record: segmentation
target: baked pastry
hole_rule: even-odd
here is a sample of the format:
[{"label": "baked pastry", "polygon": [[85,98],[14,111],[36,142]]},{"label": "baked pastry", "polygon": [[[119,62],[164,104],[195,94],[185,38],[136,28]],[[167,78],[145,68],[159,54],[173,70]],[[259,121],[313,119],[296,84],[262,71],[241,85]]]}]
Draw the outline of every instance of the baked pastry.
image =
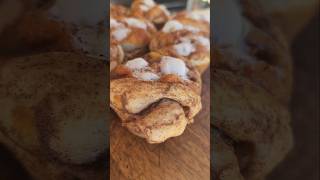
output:
[{"label": "baked pastry", "polygon": [[210,63],[210,42],[209,38],[202,33],[194,33],[187,30],[181,30],[173,32],[170,33],[158,32],[152,39],[149,46],[150,50],[158,52],[162,54],[171,56],[183,59],[193,67],[194,67],[202,74],[208,67]]},{"label": "baked pastry", "polygon": [[131,5],[131,11],[132,15],[139,17],[143,17],[147,19],[151,22],[155,24],[158,28],[162,27],[163,24],[168,21],[170,17],[170,13],[164,5],[161,5],[157,4],[152,0],[134,0]]},{"label": "baked pastry", "polygon": [[0,143],[5,145],[16,157],[34,179],[47,179],[51,180],[62,179],[103,179],[107,176],[106,167],[108,136],[107,128],[108,106],[106,105],[107,97],[106,93],[108,81],[107,65],[105,61],[85,57],[85,56],[68,53],[48,53],[9,59],[0,66],[0,106],[2,107],[0,115]]},{"label": "baked pastry", "polygon": [[[159,143],[163,142],[169,138],[181,135],[186,127],[187,124],[193,121],[193,117],[201,110],[201,101],[200,97],[201,87],[201,79],[200,74],[206,70],[210,62],[210,43],[209,39],[210,31],[209,22],[201,16],[194,15],[189,17],[190,13],[182,13],[175,16],[169,21],[167,10],[151,1],[135,0],[131,6],[131,15],[135,17],[132,22],[126,22],[128,18],[133,18],[129,15],[115,18],[111,15],[110,25],[111,25],[110,39],[116,39],[116,41],[111,40],[111,46],[114,47],[113,42],[117,43],[123,47],[125,58],[121,65],[113,66],[111,70],[110,93],[110,105],[114,111],[118,114],[123,125],[131,132],[136,135],[146,139],[150,143]],[[155,28],[150,28],[149,33],[149,39],[145,38],[145,33],[139,33],[140,43],[142,48],[136,48],[138,34],[131,30],[127,30],[130,25],[138,26],[139,22],[133,23],[137,20],[142,20],[148,24],[152,22],[157,26],[165,24],[158,34]],[[126,38],[124,41],[128,42],[130,38],[130,32],[134,33],[130,44],[136,43],[128,46],[137,49],[138,53],[131,53],[130,48],[121,41],[117,41],[117,37]],[[142,47],[145,45],[149,47]]]},{"label": "baked pastry", "polygon": [[156,51],[168,55],[184,59],[193,67],[195,67],[202,74],[208,67],[210,63],[210,38],[209,40],[210,30],[209,26],[210,22],[210,17],[206,17],[210,15],[210,11],[207,11],[203,13],[191,12],[189,13],[185,12],[181,12],[174,16],[173,20],[167,22],[164,26],[161,31],[157,32],[153,37],[149,45],[149,49],[152,51]]},{"label": "baked pastry", "polygon": [[292,78],[292,64],[288,46],[281,32],[270,20],[253,1],[245,0],[216,0],[213,10],[214,14],[214,46],[212,70],[213,74],[212,101],[213,105],[211,125],[214,139],[212,165],[213,176],[217,179],[264,179],[280,161],[284,158],[291,148],[293,143],[290,122],[290,116],[288,108],[290,97]]},{"label": "baked pastry", "polygon": [[124,16],[120,17],[116,17],[110,16],[110,39],[113,39],[113,41],[121,46],[125,53],[125,58],[128,59],[143,55],[148,51],[148,45],[150,41],[152,35],[155,31],[155,27],[151,23],[146,20],[142,19],[138,19],[134,17],[126,17]]},{"label": "baked pastry", "polygon": [[150,143],[160,143],[171,137],[178,136],[182,134],[187,124],[192,122],[195,115],[200,111],[201,107],[200,88],[201,82],[199,73],[191,67],[187,67],[183,60],[152,52],[144,58],[137,58],[129,61],[122,65],[115,68],[115,75],[110,81],[110,107],[117,113],[121,120],[123,125],[131,132],[136,135],[146,139]]}]

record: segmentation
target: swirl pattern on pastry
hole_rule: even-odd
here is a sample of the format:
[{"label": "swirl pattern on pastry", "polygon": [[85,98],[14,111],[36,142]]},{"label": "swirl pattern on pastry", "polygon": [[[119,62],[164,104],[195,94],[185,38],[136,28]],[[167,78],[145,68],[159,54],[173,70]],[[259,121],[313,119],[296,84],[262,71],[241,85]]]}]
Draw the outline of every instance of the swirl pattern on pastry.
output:
[{"label": "swirl pattern on pastry", "polygon": [[163,56],[153,52],[148,55],[144,58],[137,58],[129,61],[125,64],[115,68],[113,78],[110,83],[110,105],[117,113],[121,119],[123,125],[132,133],[144,138],[150,143],[160,143],[171,137],[181,135],[187,124],[192,122],[195,115],[200,111],[201,107],[200,88],[201,82],[199,73],[191,67],[187,67],[183,60],[167,56]]}]

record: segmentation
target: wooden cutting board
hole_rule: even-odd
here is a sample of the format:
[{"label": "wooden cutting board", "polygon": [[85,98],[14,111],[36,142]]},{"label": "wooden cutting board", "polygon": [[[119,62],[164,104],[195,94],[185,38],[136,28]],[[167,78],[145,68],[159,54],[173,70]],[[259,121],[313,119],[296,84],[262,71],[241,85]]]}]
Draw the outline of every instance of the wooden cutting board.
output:
[{"label": "wooden cutting board", "polygon": [[120,121],[115,114],[110,126],[110,180],[117,180],[125,179],[136,180],[169,180],[173,179],[190,180],[206,180],[210,179],[210,74],[209,71],[204,74],[202,99],[203,107],[202,111],[197,115],[193,124],[188,125],[185,131],[181,136],[167,140],[166,142],[159,144],[148,144],[145,140],[131,134],[125,128],[121,126]]}]

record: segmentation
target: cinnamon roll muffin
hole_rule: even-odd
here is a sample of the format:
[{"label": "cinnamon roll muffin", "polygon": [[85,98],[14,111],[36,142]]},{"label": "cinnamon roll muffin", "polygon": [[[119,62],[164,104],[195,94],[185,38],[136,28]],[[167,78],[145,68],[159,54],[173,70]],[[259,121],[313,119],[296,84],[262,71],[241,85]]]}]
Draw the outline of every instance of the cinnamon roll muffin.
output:
[{"label": "cinnamon roll muffin", "polygon": [[186,127],[187,123],[192,123],[195,115],[199,112],[201,108],[200,87],[201,83],[200,76],[193,68],[186,65],[183,60],[167,56],[163,56],[156,53],[151,53],[143,58],[138,58],[128,61],[124,64],[116,67],[114,71],[115,73],[110,82],[110,105],[120,118],[123,125],[131,132],[136,135],[146,139],[150,143],[159,143],[163,142],[169,138],[181,135]]},{"label": "cinnamon roll muffin", "polygon": [[144,19],[140,19],[133,17],[128,17],[124,16],[118,17],[110,16],[110,33],[111,39],[122,47],[125,53],[125,58],[128,59],[143,55],[148,51],[148,45],[151,39],[152,34],[156,31],[155,27],[148,21]]},{"label": "cinnamon roll muffin", "polygon": [[267,16],[263,14],[259,6],[252,1],[246,0],[216,0],[214,8],[214,31],[213,74],[212,102],[213,104],[211,125],[213,134],[212,136],[213,142],[212,170],[214,179],[264,179],[269,172],[284,158],[291,148],[293,143],[290,124],[290,117],[288,106],[290,96],[292,77],[292,64],[287,42],[283,39],[283,34],[275,27]]},{"label": "cinnamon roll muffin", "polygon": [[159,52],[159,53],[168,55],[176,57],[183,59],[192,66],[196,68],[201,74],[207,69],[210,63],[210,40],[206,37],[204,33],[194,33],[187,30],[176,31],[171,33],[167,33],[159,32],[151,41],[149,46],[150,50]]},{"label": "cinnamon roll muffin", "polygon": [[[203,18],[206,16],[204,16],[193,12],[189,13],[183,12],[177,14],[173,19],[167,22],[164,26],[161,31],[157,32],[155,36],[152,39],[149,45],[150,50],[158,52],[176,57],[185,59],[191,66],[196,67],[201,74],[208,68],[210,61],[210,29],[209,27],[210,23],[210,19]],[[205,14],[210,15],[209,11]]]}]

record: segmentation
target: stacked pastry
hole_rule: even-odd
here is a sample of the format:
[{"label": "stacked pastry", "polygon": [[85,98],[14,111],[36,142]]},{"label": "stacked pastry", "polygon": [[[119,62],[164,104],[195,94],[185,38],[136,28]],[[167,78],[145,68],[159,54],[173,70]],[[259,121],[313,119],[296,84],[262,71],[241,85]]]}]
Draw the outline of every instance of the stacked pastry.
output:
[{"label": "stacked pastry", "polygon": [[292,76],[291,60],[287,43],[284,39],[282,33],[274,26],[270,20],[253,1],[245,0],[216,0],[213,10],[214,14],[214,30],[215,34],[213,76],[213,92],[212,127],[212,171],[214,179],[264,179],[269,172],[284,158],[292,146],[292,139],[288,106],[290,95]]},{"label": "stacked pastry", "polygon": [[180,13],[172,16],[165,7],[157,4],[150,0],[137,0],[132,3],[131,9],[117,5],[111,5],[110,24],[110,40],[111,44],[110,60],[111,64],[110,97],[110,105],[120,118],[123,125],[131,132],[136,135],[146,139],[150,143],[161,143],[169,138],[181,135],[186,128],[187,124],[192,123],[195,116],[201,109],[201,100],[200,96],[201,88],[201,74],[208,68],[210,61],[210,42],[209,38],[210,32],[209,23],[209,19],[193,13]]}]

